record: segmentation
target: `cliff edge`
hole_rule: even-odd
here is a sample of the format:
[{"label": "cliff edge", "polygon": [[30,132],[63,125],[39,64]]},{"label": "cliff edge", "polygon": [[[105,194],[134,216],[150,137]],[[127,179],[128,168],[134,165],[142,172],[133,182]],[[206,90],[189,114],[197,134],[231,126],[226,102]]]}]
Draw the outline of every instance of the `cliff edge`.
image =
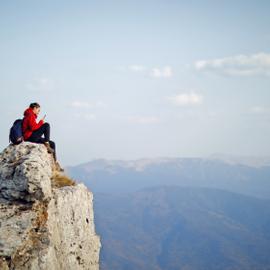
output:
[{"label": "cliff edge", "polygon": [[101,246],[100,238],[95,232],[93,204],[93,195],[84,184],[77,184],[71,181],[67,183],[59,185],[55,169],[52,155],[47,153],[46,147],[42,144],[24,142],[18,145],[8,145],[0,155],[0,270],[14,269],[19,270],[79,270],[83,269],[92,270],[99,270],[99,254]]}]

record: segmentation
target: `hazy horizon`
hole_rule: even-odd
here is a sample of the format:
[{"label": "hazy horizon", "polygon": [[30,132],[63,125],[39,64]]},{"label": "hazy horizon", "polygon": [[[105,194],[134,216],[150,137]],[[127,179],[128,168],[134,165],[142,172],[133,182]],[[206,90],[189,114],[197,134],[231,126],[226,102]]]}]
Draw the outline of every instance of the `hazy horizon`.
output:
[{"label": "hazy horizon", "polygon": [[145,158],[174,157],[203,157],[223,153],[227,155],[265,157],[270,157],[269,139],[270,135],[270,30],[270,1],[228,1],[221,3],[200,0],[196,4],[184,1],[124,1],[104,2],[79,0],[75,2],[57,1],[38,2],[31,0],[26,2],[16,1],[0,2],[1,61],[0,66],[0,111],[2,118],[0,133],[0,148],[4,149],[8,144],[8,132],[14,120],[20,117],[31,102],[39,102],[41,106],[41,118],[45,113],[51,126],[51,139],[56,142],[58,159],[62,165],[74,165],[101,158],[107,159],[130,160]]},{"label": "hazy horizon", "polygon": [[100,162],[104,162],[104,166],[107,163],[111,164],[116,164],[117,162],[134,163],[134,165],[143,161],[150,165],[151,163],[155,163],[155,161],[164,160],[169,161],[167,162],[173,161],[179,159],[190,159],[213,160],[218,160],[226,163],[238,165],[243,165],[251,167],[257,167],[270,166],[270,156],[249,156],[233,155],[222,153],[214,153],[208,156],[170,156],[172,157],[166,156],[144,157],[137,158],[131,159],[122,159],[101,157],[97,158],[87,159],[78,163],[69,164],[65,164],[66,168],[70,167],[74,167],[88,165],[92,166],[93,163]]}]

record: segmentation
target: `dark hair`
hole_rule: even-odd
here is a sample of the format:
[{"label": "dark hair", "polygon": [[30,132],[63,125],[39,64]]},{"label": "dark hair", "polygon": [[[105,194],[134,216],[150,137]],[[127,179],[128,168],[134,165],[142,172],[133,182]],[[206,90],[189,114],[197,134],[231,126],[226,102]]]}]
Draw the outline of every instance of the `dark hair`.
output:
[{"label": "dark hair", "polygon": [[33,109],[35,108],[39,108],[40,107],[39,103],[35,102],[33,103],[32,103],[28,106]]}]

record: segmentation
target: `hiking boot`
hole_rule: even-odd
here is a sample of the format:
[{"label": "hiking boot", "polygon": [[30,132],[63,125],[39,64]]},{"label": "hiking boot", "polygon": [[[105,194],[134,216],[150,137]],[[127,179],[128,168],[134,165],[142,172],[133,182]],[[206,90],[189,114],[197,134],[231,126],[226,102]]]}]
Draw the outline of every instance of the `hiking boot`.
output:
[{"label": "hiking boot", "polygon": [[49,142],[44,142],[45,147],[46,146],[48,153],[54,153],[54,149],[52,149]]}]

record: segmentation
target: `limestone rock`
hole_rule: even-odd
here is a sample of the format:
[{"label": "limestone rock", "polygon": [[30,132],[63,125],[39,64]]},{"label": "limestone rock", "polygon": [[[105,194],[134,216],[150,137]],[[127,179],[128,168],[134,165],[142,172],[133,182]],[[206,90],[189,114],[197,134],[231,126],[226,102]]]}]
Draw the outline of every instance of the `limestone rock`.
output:
[{"label": "limestone rock", "polygon": [[82,184],[77,184],[70,186],[56,187],[52,185],[54,164],[52,155],[48,154],[44,145],[27,142],[23,142],[19,145],[9,145],[0,155],[0,269],[7,270],[13,269],[20,270],[78,270],[83,269],[95,270],[99,269],[99,254],[101,246],[100,238],[95,232],[93,204],[93,194]]},{"label": "limestone rock", "polygon": [[42,144],[37,144],[28,142],[24,142],[18,145],[9,145],[0,155],[0,199],[13,200],[21,200],[32,201],[38,199],[43,199],[51,197],[51,182],[50,178],[52,173],[53,159],[51,155],[47,153],[46,147]]}]

